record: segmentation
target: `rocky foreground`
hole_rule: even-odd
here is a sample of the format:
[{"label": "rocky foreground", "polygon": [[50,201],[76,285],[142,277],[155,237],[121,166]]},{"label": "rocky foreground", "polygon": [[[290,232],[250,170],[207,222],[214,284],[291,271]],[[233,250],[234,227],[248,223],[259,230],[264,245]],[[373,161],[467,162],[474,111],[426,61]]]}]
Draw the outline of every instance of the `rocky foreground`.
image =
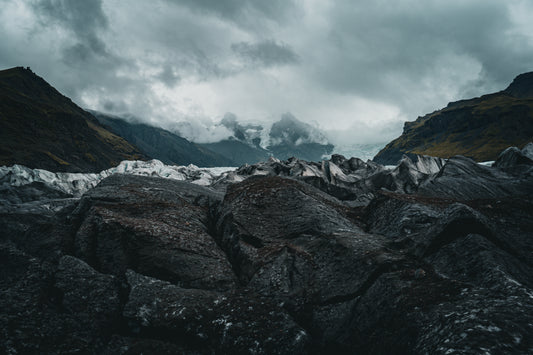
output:
[{"label": "rocky foreground", "polygon": [[[6,170],[1,178],[0,229],[0,353],[200,354],[413,353],[533,353],[533,143],[521,150],[509,147],[490,168],[458,155],[446,161],[429,157],[405,158],[392,170],[375,163],[335,156],[320,164],[291,159],[287,161],[274,160],[241,168],[217,177],[182,172],[183,178],[111,174],[94,187],[76,183],[58,183],[56,177],[37,180],[26,170],[26,183],[21,183],[16,172]],[[79,199],[75,187],[89,189]]]}]

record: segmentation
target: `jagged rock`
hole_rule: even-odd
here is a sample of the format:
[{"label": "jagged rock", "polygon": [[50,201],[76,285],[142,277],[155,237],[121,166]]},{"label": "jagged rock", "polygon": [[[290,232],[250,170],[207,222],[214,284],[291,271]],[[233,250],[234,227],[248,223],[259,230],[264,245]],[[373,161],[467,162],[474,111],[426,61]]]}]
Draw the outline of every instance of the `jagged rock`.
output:
[{"label": "jagged rock", "polygon": [[509,170],[514,171],[518,168],[526,169],[530,171],[533,170],[533,143],[528,143],[521,151],[516,147],[510,147],[503,151],[498,157],[493,166],[504,170]]},{"label": "jagged rock", "polygon": [[101,182],[98,187],[84,196],[74,214],[81,224],[72,241],[74,254],[86,261],[101,272],[119,274],[130,268],[147,275],[188,287],[215,289],[230,289],[235,283],[233,272],[223,253],[209,234],[208,215],[210,203],[220,198],[218,194],[206,188],[176,181],[127,175],[114,175]]},{"label": "jagged rock", "polygon": [[[39,214],[27,204],[41,201],[12,204],[23,208],[0,211],[0,330],[0,352],[7,353],[204,353],[377,353],[533,353],[533,289],[533,209],[530,167],[510,159],[508,167],[486,167],[460,156],[446,161],[430,157],[406,158],[392,170],[370,162],[333,156],[329,162],[309,163],[295,159],[284,161],[273,159],[221,175],[210,187],[157,177],[116,174],[106,178],[79,199],[69,198],[61,211]],[[529,147],[520,153],[527,156]]]},{"label": "jagged rock", "polygon": [[320,191],[296,181],[274,177],[256,177],[230,187],[222,205],[218,224],[220,243],[228,255],[242,283],[263,295],[280,301],[293,316],[312,330],[320,343],[335,343],[338,332],[333,329],[346,321],[349,314],[339,313],[344,308],[361,294],[372,280],[389,268],[406,262],[401,255],[389,252],[384,246],[386,240],[380,236],[367,234],[349,219],[342,204]]},{"label": "jagged rock", "polygon": [[[57,353],[80,352],[97,352],[98,348],[105,342],[107,329],[102,331],[90,325],[98,321],[90,316],[99,312],[81,307],[77,309],[80,313],[73,313],[62,307],[62,292],[54,286],[54,265],[42,261],[18,249],[10,243],[0,244],[0,256],[2,260],[2,271],[0,275],[0,335],[3,340],[0,344],[0,352],[5,354],[28,353]],[[91,282],[93,286],[99,285],[97,280],[92,275],[87,281]],[[86,323],[81,323],[79,319],[85,319]],[[79,305],[84,301],[77,300]]]},{"label": "jagged rock", "polygon": [[126,275],[131,289],[128,301],[123,312],[133,333],[142,336],[163,338],[179,344],[184,344],[188,347],[204,353],[219,352],[217,353],[299,354],[305,351],[309,341],[309,336],[302,328],[298,326],[284,310],[270,300],[249,294],[223,294],[217,292],[193,289],[184,289],[177,286],[128,271]]},{"label": "jagged rock", "polygon": [[529,195],[533,195],[533,175],[531,174],[521,177],[496,169],[477,164],[471,159],[460,156],[456,156],[448,160],[444,166],[438,173],[427,180],[421,183],[418,189],[418,193],[422,195],[467,200],[474,199]]},{"label": "jagged rock", "polygon": [[235,171],[224,175],[213,183],[215,187],[221,185],[225,187],[230,183],[241,181],[250,176],[277,176],[288,177],[308,183],[333,196],[348,203],[352,206],[359,206],[368,204],[378,190],[383,188],[392,191],[410,193],[415,192],[419,184],[433,174],[437,173],[444,164],[444,160],[439,158],[423,156],[416,157],[415,162],[405,155],[398,166],[392,169],[384,167],[371,161],[364,162],[357,158],[347,159],[341,155],[333,155],[330,160],[319,163],[303,161],[295,158],[284,161],[272,158],[266,162],[243,166]]},{"label": "jagged rock", "polygon": [[[504,200],[478,200],[469,202],[469,206],[445,199],[387,194],[375,200],[368,207],[367,223],[370,232],[383,234],[390,239],[390,247],[416,256],[428,264],[424,269],[423,279],[433,272],[443,279],[433,281],[423,292],[419,288],[415,309],[408,310],[405,305],[412,301],[406,299],[400,303],[389,304],[396,296],[390,295],[384,297],[388,310],[404,318],[413,333],[404,336],[418,339],[414,349],[421,353],[445,352],[453,348],[461,352],[476,351],[503,352],[526,352],[531,350],[529,334],[533,328],[513,306],[507,314],[504,310],[507,297],[523,305],[522,310],[529,315],[533,309],[531,298],[533,267],[531,231],[533,226],[533,206],[530,201],[508,199]],[[384,294],[404,285],[386,275],[382,282],[387,280],[385,286],[376,281],[377,294]],[[368,351],[386,352],[394,350],[372,344]],[[397,296],[404,297],[402,293],[415,297],[414,290],[405,290]],[[368,308],[377,301],[370,296],[366,301]],[[426,302],[433,297],[437,297],[428,308]],[[390,329],[392,324],[381,324],[381,328]],[[413,346],[400,351],[412,352]],[[362,315],[355,319],[361,324]],[[380,318],[373,315],[372,322]]]}]

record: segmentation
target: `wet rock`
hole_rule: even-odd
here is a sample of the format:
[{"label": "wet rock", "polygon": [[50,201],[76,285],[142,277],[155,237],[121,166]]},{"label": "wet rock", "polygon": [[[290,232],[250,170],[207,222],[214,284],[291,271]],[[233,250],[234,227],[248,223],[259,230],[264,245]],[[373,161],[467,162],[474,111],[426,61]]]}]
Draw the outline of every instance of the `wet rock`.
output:
[{"label": "wet rock", "polygon": [[335,342],[336,332],[331,330],[333,322],[342,324],[347,316],[335,308],[357,298],[369,284],[379,275],[406,262],[405,258],[384,248],[386,241],[382,236],[368,234],[349,219],[344,206],[319,190],[293,180],[275,177],[251,178],[230,187],[222,205],[218,224],[220,243],[228,255],[242,283],[263,295],[279,301],[302,324],[313,331],[319,343]]},{"label": "wet rock", "polygon": [[76,315],[84,327],[91,329],[95,332],[101,332],[106,333],[105,328],[117,327],[118,319],[121,306],[120,293],[120,282],[113,276],[99,273],[84,262],[71,256],[66,255],[61,258],[55,276],[55,287],[61,292],[61,306],[65,311]]},{"label": "wet rock", "polygon": [[223,293],[193,289],[184,289],[177,286],[128,271],[127,278],[131,288],[128,302],[125,306],[123,313],[133,334],[138,334],[141,338],[149,337],[181,344],[204,353],[253,353],[262,354],[303,353],[308,345],[309,337],[305,330],[298,326],[283,309],[268,299],[259,297],[249,293]]},{"label": "wet rock", "polygon": [[63,209],[39,214],[26,203],[14,203],[23,207],[0,212],[0,332],[2,353],[91,353],[116,354],[149,353],[220,354],[351,353],[532,353],[533,346],[531,318],[533,314],[533,207],[529,166],[507,158],[509,166],[485,167],[459,156],[446,161],[425,157],[405,157],[397,167],[389,170],[376,164],[334,155],[330,161],[319,163],[273,159],[226,174],[210,187],[148,176],[113,175],[78,200],[68,199]]},{"label": "wet rock", "polygon": [[116,274],[123,274],[128,267],[141,273],[187,287],[214,289],[226,289],[234,287],[235,279],[231,266],[209,232],[209,206],[221,196],[206,188],[182,182],[162,179],[123,175],[115,175],[103,181],[100,185],[85,196],[74,213],[80,221],[80,226],[73,239],[74,253],[101,272]]},{"label": "wet rock", "polygon": [[498,157],[493,166],[510,174],[517,176],[522,180],[530,179],[533,174],[533,143],[528,143],[521,151],[516,147],[510,147],[501,153]]},{"label": "wet rock", "polygon": [[529,195],[533,195],[533,175],[530,174],[522,177],[507,173],[501,170],[488,167],[476,163],[472,160],[461,156],[457,156],[450,159],[438,173],[419,185],[418,192],[421,195],[464,200],[518,196]]}]

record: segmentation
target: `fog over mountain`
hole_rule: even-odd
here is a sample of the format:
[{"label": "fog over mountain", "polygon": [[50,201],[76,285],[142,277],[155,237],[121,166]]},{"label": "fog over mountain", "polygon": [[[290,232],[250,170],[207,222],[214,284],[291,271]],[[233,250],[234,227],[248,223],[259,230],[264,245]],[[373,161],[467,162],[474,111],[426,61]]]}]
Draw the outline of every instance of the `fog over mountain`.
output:
[{"label": "fog over mountain", "polygon": [[232,131],[219,122],[231,112],[241,124],[270,126],[288,112],[301,121],[325,131],[329,141],[337,145],[387,142],[401,133],[403,123],[464,97],[473,97],[505,87],[517,74],[530,71],[533,54],[533,2],[521,0],[382,1],[370,2],[346,0],[326,1],[180,0],[128,1],[94,0],[78,1],[56,0],[0,0],[0,67],[29,66],[81,106],[107,113],[142,117],[145,122],[168,129],[174,127],[187,136],[205,144],[229,137]]}]

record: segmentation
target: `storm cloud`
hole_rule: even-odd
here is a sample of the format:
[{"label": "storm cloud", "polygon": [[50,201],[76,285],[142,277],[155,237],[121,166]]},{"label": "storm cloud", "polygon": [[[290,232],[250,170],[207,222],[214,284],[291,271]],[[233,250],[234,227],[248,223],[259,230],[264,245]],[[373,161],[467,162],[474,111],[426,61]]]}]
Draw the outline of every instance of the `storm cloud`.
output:
[{"label": "storm cloud", "polygon": [[231,49],[240,56],[246,60],[250,61],[253,64],[261,64],[267,66],[271,66],[287,64],[293,64],[298,62],[298,56],[286,45],[277,43],[273,41],[264,41],[256,44],[252,44],[245,42],[235,43],[231,45]]},{"label": "storm cloud", "polygon": [[342,144],[386,142],[401,133],[402,122],[443,107],[450,101],[471,97],[503,89],[517,74],[533,70],[533,3],[525,0],[406,0],[402,1],[304,0],[297,1],[275,0],[165,0],[143,1],[81,0],[0,0],[0,68],[28,66],[81,106],[114,114],[125,114],[165,128],[187,127],[191,137],[201,139],[203,126],[210,140],[228,133],[211,129],[229,112],[233,112],[240,122],[272,122],[288,111],[298,119],[326,130],[331,141]]}]

